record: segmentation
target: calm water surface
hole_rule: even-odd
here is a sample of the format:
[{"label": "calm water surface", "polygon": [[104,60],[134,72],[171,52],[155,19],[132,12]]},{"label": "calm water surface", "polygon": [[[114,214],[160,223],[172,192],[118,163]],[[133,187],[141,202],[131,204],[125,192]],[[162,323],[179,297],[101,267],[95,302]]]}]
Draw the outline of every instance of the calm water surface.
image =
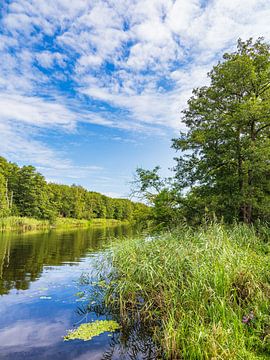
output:
[{"label": "calm water surface", "polygon": [[123,341],[119,342],[120,334],[103,334],[89,341],[84,342],[79,340],[64,342],[63,338],[67,330],[83,322],[105,318],[92,312],[84,316],[77,311],[88,300],[78,297],[78,292],[83,291],[85,286],[79,281],[82,274],[93,273],[96,261],[105,246],[110,246],[112,237],[132,236],[132,228],[125,226],[116,227],[69,231],[69,232],[52,231],[45,233],[38,233],[18,234],[10,233],[0,235],[0,359],[12,360],[25,359],[55,359],[99,360],[118,359],[154,359],[152,345],[147,342],[139,346],[132,343],[132,335],[123,346]]}]

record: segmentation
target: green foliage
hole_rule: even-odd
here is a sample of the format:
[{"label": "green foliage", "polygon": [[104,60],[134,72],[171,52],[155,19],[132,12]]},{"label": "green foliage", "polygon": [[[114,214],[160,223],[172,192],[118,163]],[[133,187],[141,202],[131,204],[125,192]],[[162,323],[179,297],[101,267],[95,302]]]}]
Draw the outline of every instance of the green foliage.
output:
[{"label": "green foliage", "polygon": [[99,219],[103,218],[108,219],[114,219],[122,221],[139,221],[137,211],[138,206],[146,208],[143,204],[139,205],[127,199],[113,199],[98,193],[89,191],[80,186],[74,185],[70,186],[50,183],[48,184],[43,176],[32,166],[26,166],[20,167],[7,161],[0,156],[0,218],[12,215],[30,218],[49,220],[52,223],[59,221],[57,218],[70,218],[84,220]]},{"label": "green foliage", "polygon": [[0,173],[0,217],[6,216],[8,215],[10,211],[9,207],[7,189],[7,183],[5,178],[4,175]]},{"label": "green foliage", "polygon": [[155,197],[153,201],[154,205],[152,211],[152,217],[157,227],[164,228],[172,228],[178,225],[180,221],[184,221],[183,215],[183,211],[180,200],[177,193],[171,189],[165,188],[158,193]]},{"label": "green foliage", "polygon": [[77,339],[85,341],[91,340],[92,338],[101,334],[105,332],[113,332],[119,329],[119,324],[116,322],[112,320],[104,320],[98,321],[97,319],[97,321],[90,323],[81,324],[78,328],[74,330],[70,330],[66,336],[64,338],[65,341],[73,340]]},{"label": "green foliage", "polygon": [[151,170],[137,169],[135,179],[133,183],[134,188],[133,193],[140,196],[150,203],[152,207],[150,217],[158,227],[171,227],[180,222],[195,225],[215,219],[229,223],[236,221],[242,221],[246,223],[253,223],[258,220],[266,222],[270,221],[270,61],[270,46],[260,38],[254,43],[251,39],[245,42],[239,40],[237,51],[223,56],[223,61],[218,63],[209,73],[210,85],[194,89],[193,96],[189,99],[187,108],[183,113],[183,122],[187,130],[180,133],[180,137],[173,140],[173,148],[181,153],[176,159],[175,178],[162,180],[158,174],[159,166]]},{"label": "green foliage", "polygon": [[127,199],[113,199],[98,193],[88,191],[82,187],[75,185],[71,186],[55,184],[48,184],[52,204],[59,217],[71,217],[81,219],[88,219],[103,218],[121,220],[130,220],[128,221],[136,220],[134,214],[137,204]]},{"label": "green foliage", "polygon": [[108,255],[107,260],[111,266],[106,266],[105,277],[111,280],[105,291],[107,305],[120,314],[123,325],[131,319],[139,318],[152,332],[154,338],[162,347],[168,359],[256,359],[270,357],[269,323],[270,293],[270,244],[258,235],[260,227],[256,229],[245,225],[236,225],[229,228],[219,225],[212,225],[207,228],[202,227],[196,230],[186,227],[155,237],[137,239],[119,243]]},{"label": "green foliage", "polygon": [[44,177],[36,171],[36,169],[32,166],[24,166],[18,170],[17,177],[16,187],[14,193],[14,201],[16,204],[17,210],[21,216],[39,218],[46,219],[50,218],[50,213],[49,211],[50,207],[47,189],[47,184]]},{"label": "green foliage", "polygon": [[157,166],[152,170],[146,170],[142,168],[137,168],[133,183],[132,184],[132,195],[145,199],[151,204],[157,193],[158,195],[159,191],[163,188],[164,184],[159,175],[158,172],[160,168],[161,167]]},{"label": "green foliage", "polygon": [[181,155],[176,159],[176,178],[180,188],[188,188],[191,192],[192,201],[196,197],[203,204],[209,213],[214,212],[218,218],[222,217],[227,221],[239,220],[249,223],[259,218],[266,220],[270,219],[270,126],[270,46],[259,39],[253,43],[251,39],[244,43],[239,39],[237,52],[224,55],[224,61],[215,66],[209,74],[210,84],[193,90],[193,95],[188,102],[188,108],[184,111],[183,122],[188,129],[187,133],[181,133],[179,138],[173,140],[173,146],[176,150],[181,151]]}]

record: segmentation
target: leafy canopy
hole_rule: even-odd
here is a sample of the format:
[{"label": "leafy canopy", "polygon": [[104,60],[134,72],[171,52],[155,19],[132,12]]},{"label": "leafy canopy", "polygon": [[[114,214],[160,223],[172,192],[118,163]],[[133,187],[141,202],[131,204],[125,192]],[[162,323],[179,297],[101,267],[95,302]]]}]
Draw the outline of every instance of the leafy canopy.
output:
[{"label": "leafy canopy", "polygon": [[183,122],[189,131],[180,133],[180,137],[173,140],[173,147],[180,152],[180,156],[176,158],[177,164],[175,168],[177,182],[181,188],[188,188],[203,200],[206,208],[229,221],[237,219],[247,222],[251,222],[258,218],[264,218],[269,219],[270,213],[269,203],[270,185],[270,48],[260,37],[255,43],[251,39],[245,42],[239,40],[236,53],[224,54],[223,61],[218,63],[209,73],[210,85],[194,89],[193,96],[189,99],[187,108],[183,113]]}]

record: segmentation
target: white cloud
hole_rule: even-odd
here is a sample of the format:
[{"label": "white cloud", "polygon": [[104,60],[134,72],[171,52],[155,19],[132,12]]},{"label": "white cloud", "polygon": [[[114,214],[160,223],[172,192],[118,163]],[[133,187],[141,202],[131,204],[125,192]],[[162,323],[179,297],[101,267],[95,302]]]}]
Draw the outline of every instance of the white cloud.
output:
[{"label": "white cloud", "polygon": [[[38,140],[36,134],[44,129],[52,129],[56,131],[76,131],[79,122],[85,122],[132,131],[157,132],[167,128],[172,132],[181,127],[180,112],[185,106],[193,88],[207,83],[206,74],[225,51],[234,49],[238,37],[244,38],[263,36],[270,41],[270,5],[269,0],[233,0],[213,0],[209,1],[191,0],[75,0],[50,0],[44,1],[14,0],[5,5],[0,23],[0,126],[5,137],[0,146],[2,152],[25,157],[41,166],[65,164],[65,157]],[[101,102],[91,108],[88,99]],[[69,172],[71,164],[67,161],[63,172]],[[68,83],[71,88],[63,87],[61,81]],[[109,107],[113,107],[116,112],[109,113]]]},{"label": "white cloud", "polygon": [[77,179],[86,177],[94,173],[98,173],[102,171],[102,167],[96,165],[88,166],[77,166],[67,159],[65,153],[60,153],[45,145],[41,141],[36,139],[42,135],[42,131],[48,129],[57,131],[67,132],[74,131],[76,124],[77,114],[68,109],[63,105],[58,103],[47,101],[37,97],[28,97],[16,94],[0,93],[0,130],[1,136],[0,149],[0,153],[13,161],[19,162],[23,159],[29,163],[36,165],[39,171],[48,177],[54,178],[55,174],[64,178]]},{"label": "white cloud", "polygon": [[9,121],[19,122],[33,125],[41,127],[52,127],[60,126],[66,129],[71,129],[75,127],[76,115],[70,111],[64,106],[58,103],[43,100],[42,98],[30,96],[24,96],[16,94],[1,93],[0,102],[0,121],[4,122]]},{"label": "white cloud", "polygon": [[62,67],[63,69],[66,65],[66,56],[57,52],[55,52],[43,51],[35,55],[38,62],[42,67],[46,68],[50,68],[54,66],[56,64]]}]

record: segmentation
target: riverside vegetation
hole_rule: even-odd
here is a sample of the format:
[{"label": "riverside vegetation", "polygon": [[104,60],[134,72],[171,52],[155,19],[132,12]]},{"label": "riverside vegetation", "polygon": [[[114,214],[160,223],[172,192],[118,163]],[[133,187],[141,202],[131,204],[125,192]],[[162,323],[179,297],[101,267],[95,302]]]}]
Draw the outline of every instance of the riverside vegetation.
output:
[{"label": "riverside vegetation", "polygon": [[106,255],[111,271],[102,274],[107,283],[104,293],[106,306],[110,308],[112,313],[119,314],[119,321],[124,329],[131,320],[139,320],[149,329],[155,342],[161,349],[163,359],[268,359],[270,355],[270,260],[269,228],[261,228],[261,234],[253,227],[242,225],[227,226],[215,224],[195,229],[185,227],[150,238],[140,238],[119,243]]},{"label": "riverside vegetation", "polygon": [[[99,308],[105,310],[111,319],[119,324],[124,342],[128,340],[128,333],[133,325],[147,329],[159,352],[155,359],[180,359],[205,360],[219,359],[256,360],[270,358],[270,189],[270,46],[261,38],[255,41],[251,39],[245,42],[239,40],[236,52],[224,55],[223,61],[217,64],[209,74],[210,84],[194,90],[182,119],[187,131],[173,141],[173,148],[181,153],[176,159],[174,175],[167,179],[160,179],[158,166],[151,170],[137,169],[133,192],[147,201],[150,206],[132,203],[127,200],[111,199],[87,191],[81,187],[47,184],[42,176],[29,167],[18,168],[14,171],[5,170],[0,179],[0,196],[2,200],[2,214],[10,213],[50,220],[58,216],[85,219],[108,217],[120,220],[139,218],[151,225],[155,231],[153,236],[121,241],[105,252],[100,272],[100,280],[93,287],[98,288],[94,295],[101,294]],[[107,330],[104,323],[100,328],[98,323],[94,326],[79,327],[70,338],[81,336],[84,340]],[[2,168],[17,167],[1,159]],[[38,180],[35,187],[28,186],[34,177]],[[13,173],[19,176],[19,181],[13,180]],[[39,187],[47,190],[40,194]]]},{"label": "riverside vegetation", "polygon": [[144,217],[148,212],[148,207],[141,203],[133,202],[127,199],[117,199],[111,198],[96,192],[89,191],[80,186],[74,185],[71,186],[51,183],[47,183],[42,175],[32,166],[26,166],[20,167],[16,164],[9,162],[4,158],[0,156],[0,231],[22,229],[26,230],[43,229],[53,227],[85,227],[93,224],[98,225],[111,225],[125,221],[136,221]]},{"label": "riverside vegetation", "polygon": [[83,228],[91,226],[111,226],[128,223],[130,221],[128,220],[107,219],[101,218],[96,218],[88,220],[84,219],[68,218],[64,218],[60,217],[53,219],[49,220],[43,219],[44,220],[38,219],[25,217],[15,216],[6,217],[0,218],[0,231],[5,231],[20,230],[24,231],[33,230],[42,230],[54,228],[61,229],[79,228],[83,227]]},{"label": "riverside vegetation", "polygon": [[173,141],[173,147],[181,154],[176,160],[174,177],[167,179],[160,179],[158,166],[151,170],[137,169],[133,192],[147,200],[151,207],[150,219],[158,235],[118,243],[107,255],[102,276],[105,305],[121,324],[122,329],[129,327],[131,321],[143,323],[150,332],[160,351],[160,358],[201,360],[208,359],[270,359],[270,351],[270,200],[270,46],[261,38],[255,41],[251,39],[245,42],[239,40],[236,52],[224,55],[223,61],[217,64],[208,75],[210,79],[210,85],[195,89],[182,118],[187,130]]}]

